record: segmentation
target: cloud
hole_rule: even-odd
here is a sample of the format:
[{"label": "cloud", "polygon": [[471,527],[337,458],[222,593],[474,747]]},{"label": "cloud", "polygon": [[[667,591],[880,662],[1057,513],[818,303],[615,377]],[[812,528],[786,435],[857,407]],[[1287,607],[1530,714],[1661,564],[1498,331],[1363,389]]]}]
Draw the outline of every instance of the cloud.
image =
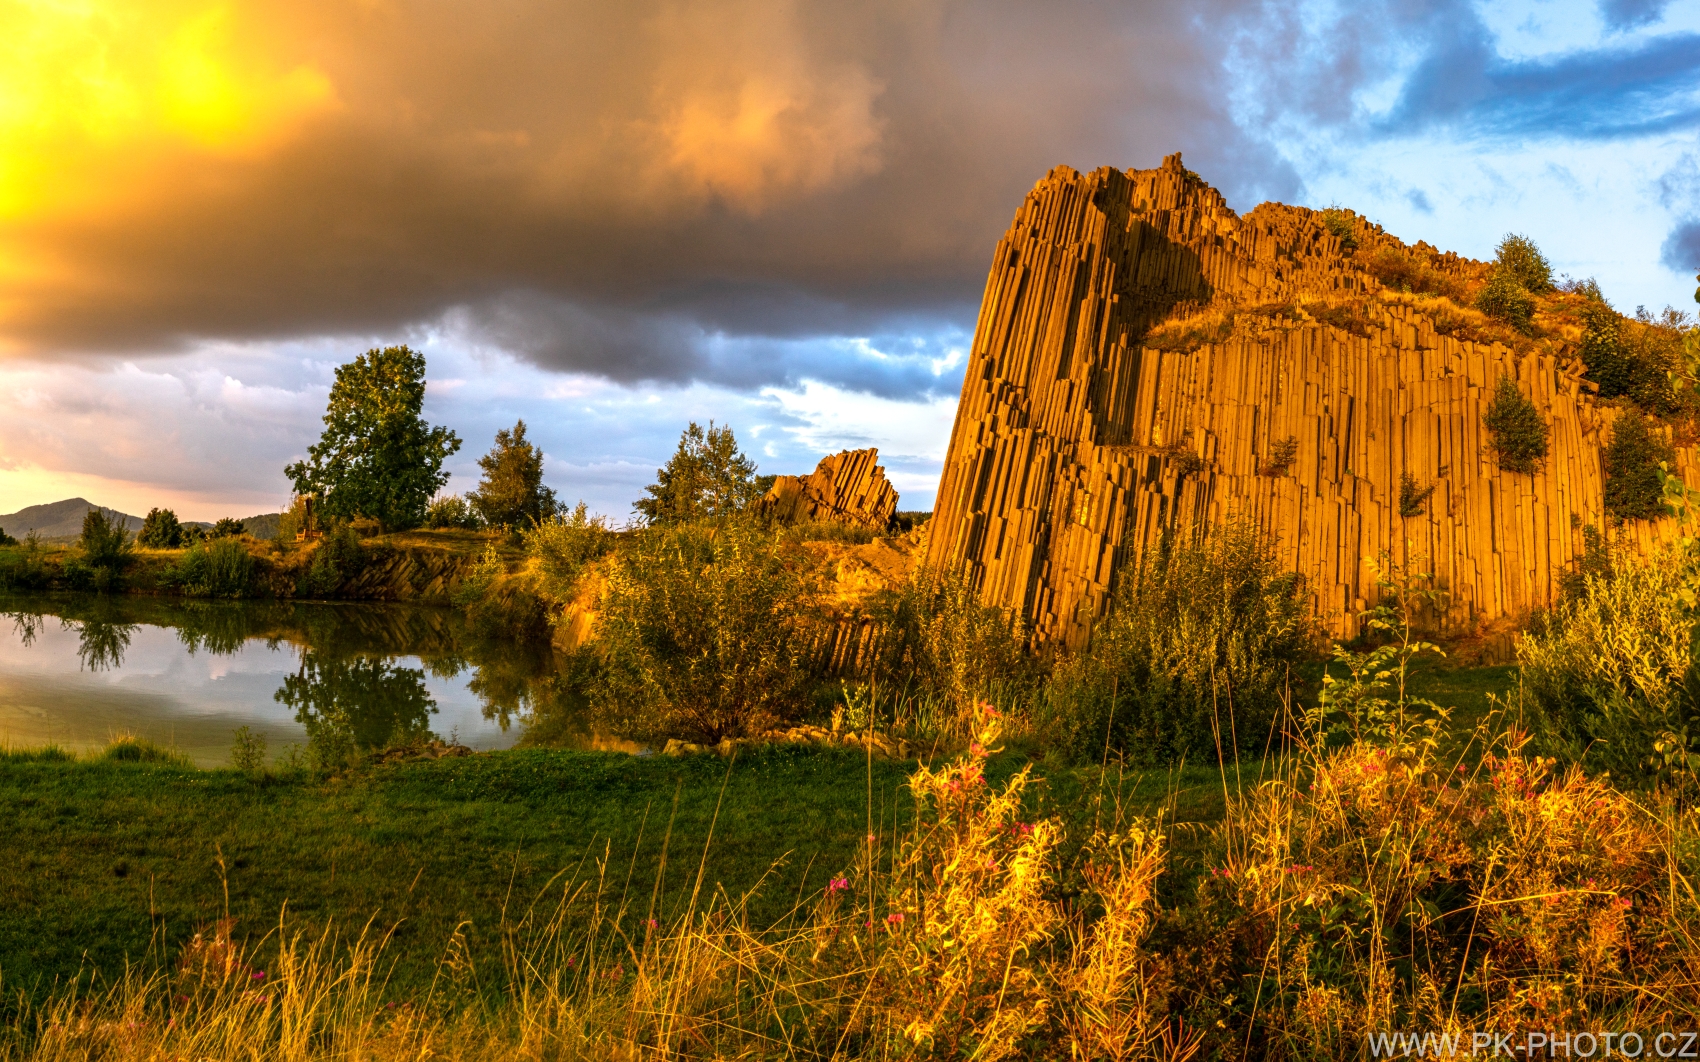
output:
[{"label": "cloud", "polygon": [[1601,17],[1610,29],[1620,31],[1654,23],[1662,19],[1669,0],[1601,0],[1599,7]]},{"label": "cloud", "polygon": [[1661,262],[1672,270],[1683,271],[1700,270],[1700,220],[1688,220],[1677,225],[1668,236],[1661,247]]},{"label": "cloud", "polygon": [[[932,385],[915,367],[788,344],[814,336],[873,336],[971,323],[991,248],[1030,184],[1053,165],[1151,165],[1175,149],[1243,205],[1299,189],[1289,165],[1227,113],[1224,27],[1254,8],[1253,0],[1217,0],[1199,9],[1147,0],[1122,4],[882,0],[856,5],[807,5],[787,0],[496,1],[472,7],[309,1],[239,4],[160,0],[144,18],[115,3],[11,9],[0,21],[30,63],[0,74],[0,98],[22,86],[26,105],[0,112],[0,143],[19,143],[54,167],[0,187],[0,345],[33,357],[169,354],[206,343],[340,334],[401,336],[445,329],[553,368],[619,379],[790,386],[807,377],[880,394]],[[98,68],[59,70],[55,57],[104,55]]]}]

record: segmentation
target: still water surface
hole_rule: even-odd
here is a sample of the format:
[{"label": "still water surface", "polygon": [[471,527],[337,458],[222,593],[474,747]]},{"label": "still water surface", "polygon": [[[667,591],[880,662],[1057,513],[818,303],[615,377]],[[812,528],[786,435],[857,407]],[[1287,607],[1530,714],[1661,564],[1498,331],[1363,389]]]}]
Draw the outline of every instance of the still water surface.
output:
[{"label": "still water surface", "polygon": [[273,755],[327,734],[367,748],[427,736],[450,738],[477,749],[508,748],[531,726],[560,714],[557,660],[545,649],[473,637],[457,612],[400,605],[193,601],[115,596],[0,594],[0,744],[27,748],[53,743],[78,750],[99,747],[125,733],[175,747],[202,765],[228,764],[235,730],[243,725],[264,736]]}]

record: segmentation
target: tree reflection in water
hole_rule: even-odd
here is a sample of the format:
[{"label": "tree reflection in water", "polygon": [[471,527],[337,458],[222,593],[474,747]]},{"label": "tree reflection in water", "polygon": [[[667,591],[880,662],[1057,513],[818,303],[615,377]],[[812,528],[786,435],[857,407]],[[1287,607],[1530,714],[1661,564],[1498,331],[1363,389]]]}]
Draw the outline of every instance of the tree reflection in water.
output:
[{"label": "tree reflection in water", "polygon": [[[479,635],[453,610],[374,604],[325,604],[267,600],[233,602],[105,595],[45,595],[0,593],[0,615],[12,621],[18,641],[26,648],[35,643],[49,617],[79,634],[78,657],[85,671],[120,668],[135,632],[145,625],[170,629],[189,654],[230,655],[252,642],[299,651],[301,664],[274,695],[324,748],[339,744],[349,753],[427,738],[437,706],[425,684],[427,674],[441,680],[461,679],[481,703],[483,716],[505,731],[518,724],[521,743],[533,745],[583,745],[591,741],[582,693],[588,657],[559,653],[546,644],[527,644]],[[400,666],[397,657],[414,657],[419,666]]]},{"label": "tree reflection in water", "polygon": [[335,658],[308,648],[303,650],[297,674],[286,677],[273,699],[293,710],[297,721],[306,729],[310,746],[326,751],[369,751],[431,737],[429,723],[438,706],[425,685],[423,669],[398,666],[386,660],[370,657]]}]

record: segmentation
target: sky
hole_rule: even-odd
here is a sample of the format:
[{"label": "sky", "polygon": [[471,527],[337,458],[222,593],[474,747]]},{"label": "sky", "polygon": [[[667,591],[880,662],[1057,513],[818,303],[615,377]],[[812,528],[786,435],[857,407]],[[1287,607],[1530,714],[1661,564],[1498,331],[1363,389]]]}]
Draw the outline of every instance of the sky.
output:
[{"label": "sky", "polygon": [[160,505],[192,520],[279,510],[289,499],[283,468],[316,440],[334,368],[372,347],[408,343],[429,360],[425,417],[462,437],[448,490],[471,490],[495,432],[523,418],[558,495],[622,522],[689,421],[727,423],[763,472],[802,473],[839,448],[877,446],[905,509],[930,509],[990,255],[1026,191],[1053,166],[1150,168],[1174,150],[1243,213],[1264,200],[1357,209],[1400,237],[1486,259],[1507,231],[1531,235],[1561,273],[1595,277],[1618,308],[1691,308],[1700,255],[1700,1],[1470,2],[1464,0],[1031,2],[702,0],[243,0],[0,0],[0,513],[77,495],[136,514]]}]

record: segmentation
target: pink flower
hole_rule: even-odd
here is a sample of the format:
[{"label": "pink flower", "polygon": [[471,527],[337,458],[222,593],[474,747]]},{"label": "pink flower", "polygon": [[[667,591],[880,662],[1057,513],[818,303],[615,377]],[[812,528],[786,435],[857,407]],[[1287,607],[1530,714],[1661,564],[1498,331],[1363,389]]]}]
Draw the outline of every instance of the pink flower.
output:
[{"label": "pink flower", "polygon": [[654,929],[658,927],[657,919],[652,918],[647,919],[646,924],[650,929]]},{"label": "pink flower", "polygon": [[896,924],[904,922],[904,917],[902,913],[891,913],[886,918],[886,922],[889,924]]},{"label": "pink flower", "polygon": [[258,971],[252,975],[251,980],[256,981],[262,980],[267,976],[265,971]]},{"label": "pink flower", "polygon": [[846,877],[837,877],[830,880],[827,891],[829,895],[841,891],[847,890],[849,885]]}]

